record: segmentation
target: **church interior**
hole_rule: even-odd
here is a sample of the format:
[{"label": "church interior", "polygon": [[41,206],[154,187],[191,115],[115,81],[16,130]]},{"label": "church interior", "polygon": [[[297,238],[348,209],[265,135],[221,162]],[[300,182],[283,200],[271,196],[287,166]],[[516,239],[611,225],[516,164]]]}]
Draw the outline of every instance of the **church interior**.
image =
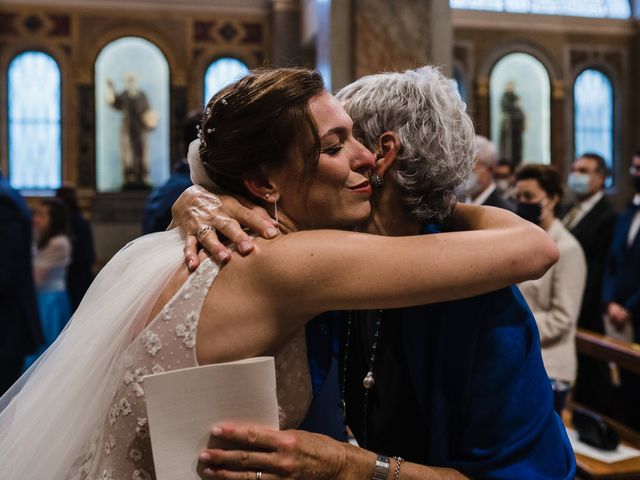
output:
[{"label": "church interior", "polygon": [[[583,246],[587,274],[582,313],[576,312],[568,341],[577,354],[577,382],[562,379],[554,388],[570,390],[562,420],[572,429],[571,412],[585,412],[600,437],[615,436],[626,449],[617,460],[576,448],[577,478],[640,478],[640,245],[639,236],[640,170],[640,0],[180,0],[3,0],[0,4],[0,173],[35,212],[62,187],[74,191],[79,214],[86,220],[93,245],[86,250],[93,276],[128,242],[153,230],[143,218],[155,193],[182,169],[182,190],[190,184],[184,162],[189,144],[198,134],[192,119],[199,117],[209,99],[224,86],[258,67],[309,67],[320,71],[328,91],[333,92],[366,75],[435,65],[454,82],[479,135],[490,140],[497,162],[486,167],[500,187],[510,191],[514,209],[520,198],[513,179],[527,179],[529,165],[552,167],[563,185],[566,208],[558,217]],[[589,251],[573,228],[571,202],[585,192],[571,186],[578,160],[585,158],[603,172],[597,199],[606,197],[612,209],[607,226],[592,229],[589,240],[598,244]],[[621,264],[633,268],[624,279],[629,299],[602,303],[603,277],[620,274],[611,261],[618,226],[628,215],[629,240]],[[565,308],[556,318],[556,326],[571,321]],[[553,339],[546,343],[542,327],[542,349],[555,348]],[[171,217],[168,209],[159,222],[167,228]],[[507,166],[505,174],[499,183],[498,166]],[[527,301],[529,289],[521,287]]]}]

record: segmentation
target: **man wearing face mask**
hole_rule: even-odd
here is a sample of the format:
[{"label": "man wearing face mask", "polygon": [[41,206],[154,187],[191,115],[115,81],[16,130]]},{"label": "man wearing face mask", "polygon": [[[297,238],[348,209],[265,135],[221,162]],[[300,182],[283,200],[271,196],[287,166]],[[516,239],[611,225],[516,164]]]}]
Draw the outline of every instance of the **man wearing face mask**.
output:
[{"label": "man wearing face mask", "polygon": [[[579,327],[600,333],[604,333],[602,317],[602,283],[607,255],[616,218],[615,212],[604,194],[605,181],[607,176],[607,166],[603,157],[594,153],[585,153],[574,161],[568,180],[568,188],[576,200],[570,205],[562,219],[564,225],[577,239],[584,251],[587,262],[587,279],[578,323]],[[606,364],[581,355],[578,358],[578,372],[574,394],[575,399],[600,411],[608,411],[611,403],[610,372]]]},{"label": "man wearing face mask", "polygon": [[[636,193],[630,206],[618,216],[614,230],[603,286],[603,300],[604,310],[610,322],[621,329],[630,324],[634,327],[634,339],[636,343],[640,342],[640,237],[638,233],[640,229],[640,149],[634,153],[630,170],[631,177]],[[624,403],[622,407],[623,421],[633,428],[640,429],[640,378],[621,369],[621,398]]]},{"label": "man wearing face mask", "polygon": [[494,180],[494,171],[498,162],[497,153],[495,145],[483,136],[476,136],[478,151],[476,158],[476,164],[472,173],[465,187],[467,196],[466,203],[498,207],[513,211],[515,210],[514,206],[509,202],[503,198],[502,193],[497,188],[496,182]]},{"label": "man wearing face mask", "polygon": [[556,217],[563,192],[561,177],[553,167],[545,165],[523,165],[516,173],[516,185],[518,205],[517,212],[520,216],[541,226],[557,244],[560,254],[559,261],[553,266],[539,279],[525,282],[519,285],[522,293],[532,311],[539,330],[543,361],[554,391],[554,407],[560,414],[568,394],[575,381],[576,375],[576,361],[575,334],[586,278],[586,261],[581,247],[578,242]]}]

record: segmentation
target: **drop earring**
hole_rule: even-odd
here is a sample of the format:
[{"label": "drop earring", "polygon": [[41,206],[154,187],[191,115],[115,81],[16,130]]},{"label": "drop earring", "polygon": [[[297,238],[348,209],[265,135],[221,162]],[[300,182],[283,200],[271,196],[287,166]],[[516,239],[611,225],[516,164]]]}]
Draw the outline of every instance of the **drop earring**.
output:
[{"label": "drop earring", "polygon": [[[274,215],[276,224],[278,224],[278,229],[279,227],[278,211],[277,202],[277,197],[274,201]],[[265,199],[269,199],[271,194],[270,193],[266,193],[265,195]]]}]

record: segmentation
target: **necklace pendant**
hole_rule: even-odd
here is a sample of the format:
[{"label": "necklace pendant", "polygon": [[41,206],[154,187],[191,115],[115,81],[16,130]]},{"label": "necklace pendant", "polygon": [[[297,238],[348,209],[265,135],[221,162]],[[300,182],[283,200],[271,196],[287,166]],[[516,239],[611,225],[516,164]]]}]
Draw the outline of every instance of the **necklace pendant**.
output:
[{"label": "necklace pendant", "polygon": [[374,387],[375,385],[375,380],[372,371],[369,371],[363,380],[363,384],[364,388],[368,390]]}]

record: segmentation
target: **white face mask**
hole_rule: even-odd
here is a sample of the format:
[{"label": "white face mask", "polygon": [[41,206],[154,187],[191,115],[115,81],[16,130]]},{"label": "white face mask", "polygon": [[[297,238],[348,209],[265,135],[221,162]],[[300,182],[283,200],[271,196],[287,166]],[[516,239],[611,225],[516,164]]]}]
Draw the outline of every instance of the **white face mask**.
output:
[{"label": "white face mask", "polygon": [[568,189],[573,193],[579,195],[587,194],[589,192],[590,176],[587,174],[572,172],[568,178]]},{"label": "white face mask", "polygon": [[467,181],[464,185],[464,189],[466,193],[472,195],[477,192],[478,188],[478,180],[477,175],[475,172],[471,172],[470,176],[469,176]]},{"label": "white face mask", "polygon": [[503,191],[501,192],[506,192],[508,191],[510,187],[510,183],[508,179],[500,179],[495,181],[498,190]]}]

